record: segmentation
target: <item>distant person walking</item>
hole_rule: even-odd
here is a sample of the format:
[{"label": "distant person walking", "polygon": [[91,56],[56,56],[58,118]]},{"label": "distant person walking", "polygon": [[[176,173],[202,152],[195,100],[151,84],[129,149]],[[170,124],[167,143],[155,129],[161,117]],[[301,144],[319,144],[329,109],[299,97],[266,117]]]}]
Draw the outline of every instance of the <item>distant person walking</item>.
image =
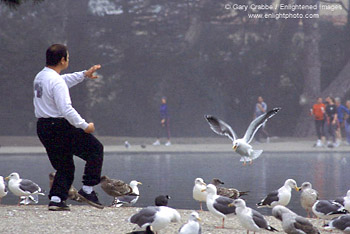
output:
[{"label": "distant person walking", "polygon": [[325,109],[325,105],[321,97],[319,97],[318,96],[317,101],[313,106],[311,110],[311,114],[314,116],[315,122],[315,126],[318,139],[315,145],[317,147],[321,147],[323,146],[322,139],[324,136],[324,127]]},{"label": "distant person walking", "polygon": [[[345,126],[346,140],[346,144],[349,145],[350,145],[350,114],[346,113],[344,122]],[[350,112],[350,100],[347,100],[345,105],[348,111]]]},{"label": "distant person walking", "polygon": [[[261,115],[265,114],[267,110],[267,104],[266,104],[261,96],[259,96],[257,100],[257,102],[255,106],[254,117],[254,119],[260,116]],[[260,142],[260,138],[262,135],[266,138],[266,142],[269,143],[270,141],[269,135],[265,128],[265,123],[258,131],[255,136],[257,142]]]},{"label": "distant person walking", "polygon": [[343,105],[341,103],[341,99],[338,97],[336,97],[335,100],[335,104],[337,108],[337,119],[338,121],[336,131],[336,138],[337,138],[336,142],[336,146],[338,146],[341,144],[342,140],[342,130],[346,129],[345,128],[344,120],[345,114],[350,114],[349,110]]},{"label": "distant person walking", "polygon": [[169,114],[168,110],[167,99],[166,97],[162,97],[161,99],[160,114],[160,126],[157,134],[157,140],[152,144],[155,145],[160,145],[160,138],[162,137],[166,137],[167,139],[167,143],[166,141],[165,146],[169,146],[171,145],[170,136]]},{"label": "distant person walking", "polygon": [[[328,97],[326,98],[326,102],[327,102],[325,111],[326,115],[325,128],[325,133],[327,141],[327,146],[331,148],[336,146],[335,141],[335,132],[337,125],[337,108],[335,104],[335,101],[333,97]],[[331,139],[332,141],[332,142],[330,141]]]},{"label": "distant person walking", "polygon": [[49,193],[50,202],[47,209],[57,211],[70,210],[66,203],[68,196],[68,192],[73,182],[74,178],[75,167],[73,157],[75,155],[86,161],[83,177],[83,186],[79,191],[78,196],[84,201],[98,208],[103,208],[96,194],[92,187],[100,183],[101,172],[103,160],[103,146],[92,134],[95,129],[93,122],[87,123],[72,106],[69,89],[87,78],[94,79],[99,78],[93,74],[96,70],[100,69],[101,65],[95,65],[84,71],[61,75],[59,74],[68,67],[69,61],[69,54],[66,46],[58,44],[54,44],[47,49],[46,54],[46,66],[36,76],[34,80],[34,97],[33,101],[35,110],[35,115],[38,119],[37,124],[37,133],[40,140],[46,149],[51,164],[56,171],[53,183]]}]

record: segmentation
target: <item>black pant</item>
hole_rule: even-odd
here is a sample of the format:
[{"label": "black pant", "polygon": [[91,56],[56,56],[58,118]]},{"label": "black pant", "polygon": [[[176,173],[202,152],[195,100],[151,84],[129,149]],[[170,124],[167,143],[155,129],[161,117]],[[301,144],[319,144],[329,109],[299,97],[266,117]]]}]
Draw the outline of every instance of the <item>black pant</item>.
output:
[{"label": "black pant", "polygon": [[68,196],[68,192],[73,182],[74,178],[75,167],[73,157],[75,155],[86,161],[86,163],[83,178],[83,185],[92,186],[99,184],[100,180],[103,160],[103,145],[91,134],[87,134],[81,129],[76,128],[63,118],[40,118],[37,123],[37,133],[40,140],[46,149],[51,164],[55,170],[57,170],[53,184],[48,197],[57,196],[64,200],[66,200]]},{"label": "black pant", "polygon": [[326,120],[324,127],[325,135],[328,142],[330,139],[331,138],[333,142],[334,144],[335,142],[335,137],[336,125],[331,123],[330,121],[329,124]]},{"label": "black pant", "polygon": [[170,139],[170,132],[169,119],[166,119],[164,123],[165,124],[160,124],[160,126],[158,130],[159,131],[158,134],[157,138],[159,139],[163,137],[168,139],[169,141]]},{"label": "black pant", "polygon": [[322,136],[324,136],[324,120],[315,120],[316,134],[317,132],[318,139],[321,139]]}]

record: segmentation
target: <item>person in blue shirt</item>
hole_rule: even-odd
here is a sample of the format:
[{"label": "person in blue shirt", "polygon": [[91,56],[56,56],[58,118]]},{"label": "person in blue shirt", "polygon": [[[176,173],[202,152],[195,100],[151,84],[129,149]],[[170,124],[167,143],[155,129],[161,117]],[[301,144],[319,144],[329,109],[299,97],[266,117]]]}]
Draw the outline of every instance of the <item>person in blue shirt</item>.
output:
[{"label": "person in blue shirt", "polygon": [[[347,114],[345,119],[344,121],[346,136],[346,144],[349,145],[350,145],[350,114]],[[349,110],[350,112],[350,100],[347,100],[345,105],[346,105],[347,110]]]},{"label": "person in blue shirt", "polygon": [[339,146],[341,144],[342,140],[342,129],[343,131],[345,127],[344,120],[344,114],[350,114],[350,112],[345,106],[341,104],[341,99],[338,97],[336,97],[335,100],[335,104],[337,108],[337,112],[338,120],[336,132],[337,139],[336,144],[335,146]]},{"label": "person in blue shirt", "polygon": [[169,115],[168,110],[167,99],[166,97],[162,97],[161,99],[160,114],[160,126],[158,134],[157,139],[153,144],[154,145],[160,145],[160,138],[162,137],[166,137],[167,139],[167,143],[166,141],[165,146],[170,146],[171,144],[170,140]]}]

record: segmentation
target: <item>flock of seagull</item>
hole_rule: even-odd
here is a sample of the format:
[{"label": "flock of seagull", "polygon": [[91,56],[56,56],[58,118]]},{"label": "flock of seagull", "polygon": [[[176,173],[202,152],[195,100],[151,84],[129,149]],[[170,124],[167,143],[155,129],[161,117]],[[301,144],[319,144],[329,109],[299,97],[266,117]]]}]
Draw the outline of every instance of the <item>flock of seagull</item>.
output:
[{"label": "flock of seagull", "polygon": [[[346,233],[350,233],[350,189],[345,196],[332,200],[320,200],[318,192],[312,188],[311,182],[305,182],[299,187],[294,179],[287,179],[282,187],[269,193],[257,204],[257,208],[266,207],[271,208],[272,216],[281,221],[284,232],[294,234],[300,233],[313,234],[320,233],[318,229],[306,218],[298,215],[286,207],[290,202],[292,189],[301,192],[300,201],[302,206],[306,211],[309,219],[312,215],[325,221],[323,229],[328,230],[338,229]],[[201,212],[203,210],[202,203],[205,203],[210,213],[222,219],[222,225],[216,228],[225,228],[225,219],[230,216],[236,216],[240,224],[245,230],[255,232],[266,230],[273,232],[278,230],[270,225],[263,215],[258,211],[247,206],[245,201],[240,197],[249,195],[249,191],[240,191],[236,189],[222,187],[224,183],[215,177],[210,184],[206,184],[202,178],[195,178],[193,192],[193,199],[199,202]],[[265,124],[267,120],[276,114],[281,108],[274,108],[252,121],[243,137],[239,139],[229,125],[223,121],[213,116],[205,115],[210,127],[215,133],[229,137],[233,144],[233,150],[239,154],[244,165],[250,164],[261,155],[262,150],[254,150],[250,144],[257,130]],[[143,208],[127,220],[129,222],[137,225],[131,233],[156,233],[165,228],[172,222],[180,222],[181,216],[177,210],[167,206],[170,197],[166,195],[159,195],[155,200],[155,205]],[[134,180],[127,184],[120,180],[112,179],[106,176],[102,176],[100,185],[104,192],[113,198],[112,207],[119,207],[125,205],[133,206],[141,195],[137,186],[143,183]],[[45,195],[38,185],[29,179],[21,179],[18,173],[14,172],[4,179],[9,181],[7,187],[3,179],[0,175],[0,199],[7,195],[7,188],[15,195],[20,197],[19,204],[38,203],[38,195]],[[185,234],[201,234],[200,216],[195,210],[189,216],[187,223],[181,226],[178,233]],[[72,186],[69,191],[69,199],[82,202],[77,195],[77,190]],[[49,176],[51,188],[55,174],[51,173]],[[326,220],[330,220],[326,225]]]},{"label": "flock of seagull", "polygon": [[[256,204],[258,208],[267,207],[272,209],[272,215],[282,222],[282,227],[284,232],[292,234],[302,233],[309,234],[315,234],[319,233],[318,229],[307,219],[298,215],[286,207],[289,203],[291,199],[291,192],[293,188],[297,191],[301,191],[300,201],[301,205],[306,211],[309,219],[313,213],[316,218],[324,219],[324,229],[327,230],[339,229],[345,233],[350,233],[350,197],[350,189],[345,196],[332,200],[320,200],[318,193],[312,186],[310,182],[305,182],[298,188],[296,181],[292,179],[287,179],[282,187],[267,194],[266,197]],[[269,225],[269,224],[262,214],[255,210],[246,206],[245,201],[239,197],[247,194],[247,192],[241,193],[237,190],[233,188],[218,187],[214,185],[216,179],[212,179],[212,184],[206,184],[202,178],[196,178],[193,190],[193,198],[200,202],[200,208],[202,211],[202,202],[206,202],[208,210],[215,216],[222,218],[222,225],[218,228],[224,228],[224,222],[227,217],[236,215],[242,227],[249,231],[257,232],[264,229],[272,232],[277,230]],[[234,190],[238,191],[232,197],[228,196],[226,190]],[[331,220],[327,225],[325,220]]]},{"label": "flock of seagull", "polygon": [[[305,182],[298,188],[296,181],[292,179],[287,179],[282,187],[267,194],[261,201],[256,204],[258,208],[265,207],[272,208],[272,215],[282,222],[283,231],[287,233],[299,233],[314,234],[319,233],[318,229],[306,218],[298,215],[286,207],[290,202],[292,188],[297,191],[301,191],[300,200],[301,205],[306,211],[309,218],[316,217],[324,220],[324,230],[330,230],[337,229],[341,230],[345,233],[350,233],[350,191],[343,197],[338,198],[334,200],[320,200],[318,192],[312,188],[311,182]],[[240,191],[234,188],[227,188],[222,186],[223,182],[219,179],[213,178],[210,184],[206,184],[202,178],[195,178],[192,194],[194,199],[200,203],[200,211],[203,210],[202,203],[204,202],[211,214],[222,219],[222,225],[215,228],[225,228],[225,219],[231,216],[236,216],[241,226],[248,231],[258,232],[262,230],[267,230],[273,232],[278,230],[271,226],[262,214],[256,210],[246,206],[246,202],[240,197],[249,195],[249,191]],[[165,228],[172,222],[180,222],[181,218],[179,212],[175,209],[167,206],[170,197],[167,195],[161,195],[155,198],[155,205],[143,208],[128,219],[129,222],[137,225],[132,233],[153,233],[161,230]],[[140,195],[137,185],[143,184],[133,179],[129,185],[120,180],[112,179],[104,175],[101,179],[101,188],[114,199],[111,206],[118,207],[125,205],[131,206],[136,203]],[[40,187],[32,181],[27,179],[21,179],[18,173],[13,172],[5,179],[9,181],[7,187],[4,181],[4,177],[0,176],[0,199],[8,193],[7,188],[15,195],[19,197],[30,197],[44,194]],[[195,210],[189,216],[188,222],[179,229],[179,233],[184,234],[201,233],[200,216]],[[79,202],[83,202],[76,197],[77,190],[72,186],[69,192],[69,199]],[[52,172],[49,176],[51,185],[54,174]],[[331,220],[326,225],[325,220]]]}]

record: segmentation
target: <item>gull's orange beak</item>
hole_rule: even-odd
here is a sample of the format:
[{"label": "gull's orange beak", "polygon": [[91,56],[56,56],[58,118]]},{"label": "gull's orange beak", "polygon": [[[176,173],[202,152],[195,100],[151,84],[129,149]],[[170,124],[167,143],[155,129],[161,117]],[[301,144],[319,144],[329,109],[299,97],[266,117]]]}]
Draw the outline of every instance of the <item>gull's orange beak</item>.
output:
[{"label": "gull's orange beak", "polygon": [[301,190],[301,188],[297,187],[295,187],[296,192],[297,191]]},{"label": "gull's orange beak", "polygon": [[203,189],[202,191],[201,189],[201,192],[205,192],[206,190],[207,189]]},{"label": "gull's orange beak", "polygon": [[235,152],[237,148],[237,145],[235,145],[232,147]]}]

